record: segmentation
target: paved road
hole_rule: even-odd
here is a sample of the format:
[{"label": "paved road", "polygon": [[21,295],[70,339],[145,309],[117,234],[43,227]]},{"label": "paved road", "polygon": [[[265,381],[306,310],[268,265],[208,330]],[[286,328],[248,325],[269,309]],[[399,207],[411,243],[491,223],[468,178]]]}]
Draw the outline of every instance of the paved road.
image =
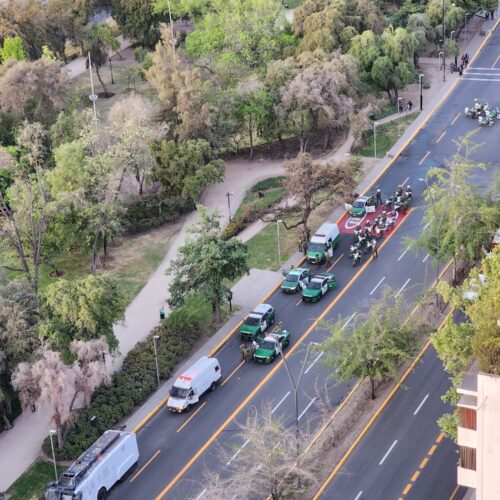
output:
[{"label": "paved road", "polygon": [[[416,235],[422,226],[421,193],[425,184],[419,181],[431,166],[442,165],[455,151],[454,140],[477,127],[477,123],[463,117],[463,106],[477,96],[493,96],[498,84],[494,82],[467,82],[460,83],[443,106],[428,122],[401,156],[377,181],[374,187],[389,195],[399,183],[408,182],[413,185],[415,208],[381,247],[378,259],[354,270],[347,256],[350,238],[345,235],[335,256],[340,258],[334,269],[340,287],[315,305],[298,303],[298,297],[276,293],[269,300],[276,308],[278,317],[292,332],[293,338],[288,356],[292,373],[296,376],[300,369],[308,342],[322,340],[322,333],[315,318],[337,319],[341,315],[346,321],[370,299],[379,296],[385,284],[398,291],[403,289],[409,304],[414,302],[418,293],[430,286],[436,274],[430,258],[405,250],[405,237]],[[114,490],[110,498],[153,498],[158,495],[173,498],[198,497],[204,490],[204,471],[208,468],[222,472],[226,465],[219,460],[218,448],[222,445],[241,446],[235,439],[236,421],[243,421],[250,407],[258,408],[271,401],[278,415],[283,415],[291,421],[293,406],[286,374],[280,361],[271,366],[243,365],[227,380],[239,363],[238,339],[236,335],[218,354],[227,382],[204,399],[205,406],[195,415],[171,415],[163,410],[151,420],[138,436],[141,453],[140,473]],[[432,386],[432,391],[415,386],[413,391],[402,393],[413,412],[428,391],[430,396],[421,409],[420,419],[424,416],[430,422],[440,412],[438,395],[446,389],[446,379],[440,381],[440,366],[433,352],[429,351],[419,368]],[[325,382],[327,375],[313,356],[308,363],[311,367],[304,378],[300,398],[301,423],[314,426],[315,406],[311,401],[316,397],[315,387]],[[488,148],[479,149],[475,155],[481,162],[498,156],[500,145],[492,139],[498,136],[498,126],[480,130],[477,140],[488,143]],[[411,438],[412,413],[403,424],[399,418],[392,425],[402,426],[398,433],[399,439],[405,439],[405,429]],[[333,385],[330,380],[329,391],[332,401],[339,402],[349,388]],[[493,65],[489,48],[478,60],[482,66]],[[424,443],[416,443],[410,455],[416,459],[425,451]],[[490,170],[482,173],[480,180],[483,186],[487,185],[493,174]],[[395,438],[380,443],[380,451],[391,446]],[[402,477],[408,468],[399,462],[398,471]],[[353,487],[351,491],[353,499],[360,490]],[[399,449],[396,444],[386,460]],[[490,43],[498,43],[498,33]],[[433,438],[438,434],[436,426]]]},{"label": "paved road", "polygon": [[[394,498],[423,499],[435,499],[462,498],[465,491],[456,487],[457,446],[451,441],[441,436],[436,421],[439,417],[450,410],[439,398],[450,386],[448,377],[432,347],[405,383],[404,390],[400,390],[350,457],[343,468],[326,489],[321,498],[338,499],[372,500]],[[488,99],[493,106],[500,106],[500,57],[496,49],[500,44],[500,29],[495,34],[480,55],[474,60],[453,94],[448,100],[448,105],[430,122],[439,121],[443,124],[452,117],[457,107],[476,98]],[[482,130],[476,141],[485,141],[486,147],[479,154],[483,160],[493,160],[491,171],[498,170],[498,164],[494,163],[500,151],[500,147],[492,135]],[[454,127],[448,130],[447,134],[456,138],[455,130],[460,128],[457,121]],[[442,162],[441,147],[434,150],[436,161]],[[466,118],[459,118],[465,128],[467,122]]]}]

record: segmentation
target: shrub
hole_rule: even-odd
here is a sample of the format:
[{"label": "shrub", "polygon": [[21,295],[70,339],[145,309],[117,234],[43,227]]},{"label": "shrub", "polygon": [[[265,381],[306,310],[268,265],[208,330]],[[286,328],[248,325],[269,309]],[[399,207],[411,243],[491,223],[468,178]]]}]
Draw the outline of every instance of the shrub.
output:
[{"label": "shrub", "polygon": [[[157,386],[156,372],[152,336],[158,334],[157,348],[160,376],[163,380],[169,378],[180,361],[187,356],[200,336],[201,331],[206,330],[206,310],[201,298],[195,297],[192,303],[177,309],[158,327],[151,332],[146,341],[138,343],[127,355],[120,371],[114,374],[110,384],[99,388],[94,392],[89,407],[76,411],[74,425],[65,429],[67,433],[64,447],[56,452],[58,460],[73,460],[92,444],[104,431],[113,427],[122,419],[131,413],[135,407],[141,404],[153,393]],[[43,451],[50,456],[50,441],[48,437],[43,444]],[[94,425],[90,420],[92,416],[96,417]]]},{"label": "shrub", "polygon": [[150,195],[136,198],[127,208],[125,218],[125,223],[128,233],[135,233],[155,227],[157,227],[167,222],[175,222],[181,214],[187,213],[194,208],[192,202],[179,197],[163,198],[158,195]]}]

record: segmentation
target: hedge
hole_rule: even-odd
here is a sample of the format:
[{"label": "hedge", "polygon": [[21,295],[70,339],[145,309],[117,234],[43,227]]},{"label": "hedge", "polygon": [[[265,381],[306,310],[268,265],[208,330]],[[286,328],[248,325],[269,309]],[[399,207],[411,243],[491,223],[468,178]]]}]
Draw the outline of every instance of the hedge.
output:
[{"label": "hedge", "polygon": [[[99,388],[94,393],[89,407],[76,411],[74,424],[66,429],[67,433],[64,448],[56,450],[57,460],[73,460],[84,451],[106,430],[111,428],[133,411],[135,407],[143,403],[157,388],[156,368],[154,356],[152,335],[158,335],[157,348],[160,377],[165,380],[171,376],[175,368],[189,353],[200,336],[201,331],[206,330],[207,321],[205,305],[202,298],[196,297],[192,301],[200,301],[200,304],[190,304],[173,311],[165,321],[150,333],[146,341],[138,343],[127,355],[120,371],[113,375],[110,384]],[[51,455],[50,440],[47,436],[43,444],[43,450],[47,455]],[[90,420],[92,416],[96,417],[94,426]]]}]

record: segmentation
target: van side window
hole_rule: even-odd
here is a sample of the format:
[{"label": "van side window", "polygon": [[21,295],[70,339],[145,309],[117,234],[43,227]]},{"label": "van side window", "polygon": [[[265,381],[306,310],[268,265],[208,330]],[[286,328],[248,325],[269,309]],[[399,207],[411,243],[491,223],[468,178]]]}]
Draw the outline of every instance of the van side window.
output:
[{"label": "van side window", "polygon": [[216,372],[219,371],[219,366],[216,366],[215,369]]}]

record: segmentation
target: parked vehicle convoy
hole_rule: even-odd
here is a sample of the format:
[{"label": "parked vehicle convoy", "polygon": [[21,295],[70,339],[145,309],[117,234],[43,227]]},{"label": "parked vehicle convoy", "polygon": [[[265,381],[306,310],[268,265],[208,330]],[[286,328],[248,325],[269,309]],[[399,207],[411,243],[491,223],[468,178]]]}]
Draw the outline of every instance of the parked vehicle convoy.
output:
[{"label": "parked vehicle convoy", "polygon": [[249,341],[256,340],[262,337],[264,332],[270,325],[274,324],[275,318],[275,310],[270,304],[259,304],[246,318],[239,331],[241,339]]},{"label": "parked vehicle convoy", "polygon": [[266,336],[256,349],[254,353],[254,360],[258,363],[271,363],[278,355],[280,351],[285,349],[290,344],[290,334],[288,330],[279,328],[274,332],[267,335]]},{"label": "parked vehicle convoy", "polygon": [[61,474],[56,482],[49,483],[45,495],[45,500],[103,500],[111,488],[119,481],[137,464],[139,457],[136,434],[114,430],[108,430],[65,471]]},{"label": "parked vehicle convoy", "polygon": [[281,290],[285,293],[295,293],[302,289],[306,287],[309,282],[311,274],[310,270],[307,268],[298,267],[300,268],[293,268],[287,273],[283,272],[284,279],[281,286]]},{"label": "parked vehicle convoy", "polygon": [[201,396],[209,390],[214,391],[222,377],[221,368],[219,362],[216,358],[210,358],[203,356],[176,380],[170,391],[170,396],[167,402],[167,406],[172,413],[179,413],[190,410],[192,406],[199,402]]},{"label": "parked vehicle convoy", "polygon": [[360,196],[351,204],[345,204],[346,209],[352,217],[361,218],[365,216],[366,214],[375,212],[376,208],[376,195]]},{"label": "parked vehicle convoy", "polygon": [[318,274],[312,277],[309,283],[306,288],[302,292],[302,300],[305,302],[316,302],[320,300],[328,291],[336,288],[337,284],[336,280],[335,275],[331,273],[326,272],[324,273]]},{"label": "parked vehicle convoy", "polygon": [[313,264],[319,264],[324,262],[332,256],[340,241],[340,232],[337,224],[329,222],[325,222],[312,237],[307,248],[307,261]]}]

